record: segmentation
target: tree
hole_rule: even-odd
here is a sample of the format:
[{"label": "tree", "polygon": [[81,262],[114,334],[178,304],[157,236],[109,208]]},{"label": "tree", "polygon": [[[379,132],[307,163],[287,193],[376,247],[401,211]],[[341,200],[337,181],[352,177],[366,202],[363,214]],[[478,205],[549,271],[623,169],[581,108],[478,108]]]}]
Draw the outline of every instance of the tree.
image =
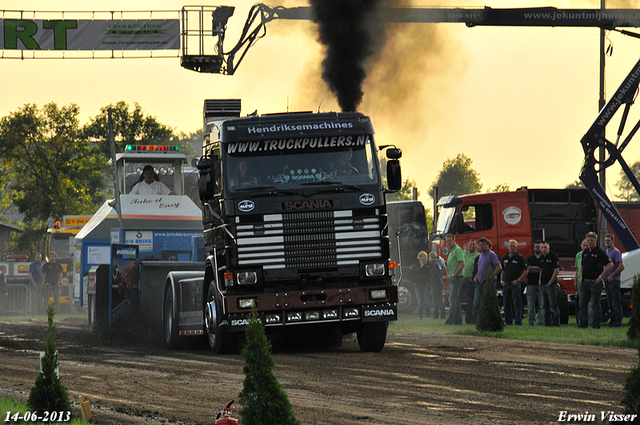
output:
[{"label": "tree", "polygon": [[565,189],[584,189],[586,188],[584,184],[581,180],[578,179],[574,181],[574,182],[567,185],[566,185]]},{"label": "tree", "polygon": [[[621,402],[624,407],[624,415],[635,415],[636,420],[629,422],[623,422],[626,423],[637,423],[638,415],[640,415],[640,360],[637,365],[631,369],[630,373],[627,375],[625,385],[625,390],[623,398]],[[637,345],[639,358],[640,356],[640,344]]]},{"label": "tree", "polygon": [[[632,202],[636,202],[640,201],[640,194],[638,193],[626,174],[623,169],[620,172],[620,179],[615,185],[618,189],[620,191],[618,195],[621,199]],[[631,170],[636,178],[640,180],[640,160],[635,162],[630,166]]]},{"label": "tree", "polygon": [[455,159],[448,159],[443,163],[443,167],[439,173],[436,180],[429,189],[432,194],[434,187],[437,187],[439,196],[452,195],[459,195],[479,193],[482,188],[479,177],[479,173],[471,168],[472,160],[461,153],[457,155]]},{"label": "tree", "polygon": [[58,354],[56,350],[55,337],[56,328],[53,323],[55,313],[53,303],[50,303],[47,308],[48,322],[48,331],[45,343],[45,348],[44,355],[41,360],[41,371],[37,377],[35,383],[30,392],[27,404],[32,410],[41,414],[45,411],[52,412],[72,412],[72,405],[70,401],[68,389],[62,384],[58,374],[59,360]]},{"label": "tree", "polygon": [[634,275],[634,282],[632,288],[632,310],[631,317],[629,321],[629,328],[627,331],[627,335],[629,340],[634,340],[638,343],[640,348],[640,275]]},{"label": "tree", "polygon": [[112,104],[101,108],[101,112],[82,129],[85,137],[99,144],[99,149],[105,157],[111,158],[111,150],[109,136],[108,113],[110,107],[112,112],[113,132],[117,152],[124,152],[125,146],[131,144],[151,144],[155,145],[170,144],[174,136],[172,128],[158,122],[155,117],[145,115],[141,106],[135,102],[132,109],[123,100],[114,105]]},{"label": "tree", "polygon": [[[403,182],[402,188],[398,191],[394,193],[385,194],[387,202],[391,201],[413,200],[413,190],[415,187],[415,181],[410,181],[409,179],[405,179]],[[386,180],[385,182],[385,188],[386,186]],[[419,196],[419,190],[418,193]]]},{"label": "tree", "polygon": [[487,193],[498,192],[506,192],[510,191],[510,188],[508,184],[506,183],[498,183],[494,188],[490,189],[487,190]]},{"label": "tree", "polygon": [[90,146],[89,142],[81,137],[78,119],[79,109],[75,104],[59,108],[55,103],[49,103],[40,110],[36,105],[29,104],[0,120],[0,159],[11,173],[12,179],[9,185],[12,192],[12,201],[25,216],[27,222],[46,222],[50,217],[59,220],[65,215],[93,213],[104,199],[101,171],[106,167],[106,159]]},{"label": "tree", "polygon": [[294,416],[293,410],[287,395],[282,388],[273,372],[275,362],[270,351],[271,345],[268,341],[261,322],[254,308],[245,332],[247,345],[243,348],[242,353],[245,363],[243,370],[245,374],[243,388],[239,395],[239,399],[242,406],[240,413],[243,425],[299,425],[300,423]]}]

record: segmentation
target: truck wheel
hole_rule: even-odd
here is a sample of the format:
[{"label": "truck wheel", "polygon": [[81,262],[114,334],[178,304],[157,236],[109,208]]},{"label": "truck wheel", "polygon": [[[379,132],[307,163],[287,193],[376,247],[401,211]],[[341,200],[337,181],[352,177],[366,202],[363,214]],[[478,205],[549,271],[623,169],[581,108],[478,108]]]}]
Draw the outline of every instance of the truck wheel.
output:
[{"label": "truck wheel", "polygon": [[165,343],[168,348],[176,348],[180,346],[182,341],[178,334],[178,326],[176,314],[174,310],[174,297],[172,289],[169,284],[165,289],[164,298],[163,319]]},{"label": "truck wheel", "polygon": [[224,354],[233,352],[237,348],[231,335],[229,334],[227,326],[221,325],[222,318],[221,309],[217,297],[217,293],[214,282],[210,283],[207,295],[207,300],[204,306],[204,323],[205,329],[211,350],[216,354]]},{"label": "truck wheel", "polygon": [[362,323],[357,333],[357,339],[361,352],[381,352],[386,342],[387,329],[388,327],[388,322],[383,321],[381,322],[374,322]]},{"label": "truck wheel", "polygon": [[417,299],[413,287],[413,283],[403,284],[398,285],[398,305],[397,303],[398,312],[404,314],[411,314],[416,309],[417,303]]},{"label": "truck wheel", "polygon": [[558,306],[560,313],[560,324],[568,324],[569,318],[569,305],[566,291],[562,285],[558,285],[557,293],[556,295]]}]

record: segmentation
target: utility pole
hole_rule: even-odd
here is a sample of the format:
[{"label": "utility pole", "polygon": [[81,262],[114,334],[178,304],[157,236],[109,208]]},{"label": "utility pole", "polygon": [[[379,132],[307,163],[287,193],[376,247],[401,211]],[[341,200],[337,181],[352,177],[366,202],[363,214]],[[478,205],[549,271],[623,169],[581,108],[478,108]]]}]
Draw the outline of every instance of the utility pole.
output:
[{"label": "utility pole", "polygon": [[[606,75],[605,70],[606,63],[605,42],[605,29],[601,27],[600,30],[600,41],[599,45],[600,55],[599,91],[598,113],[603,109],[606,103],[605,82]],[[606,193],[606,167],[603,165],[606,158],[606,150],[604,146],[600,146],[598,154],[601,167],[598,173],[598,180],[604,192]],[[607,221],[603,212],[601,210],[599,216],[600,217],[599,232],[600,246],[604,249],[604,236],[607,232]],[[606,0],[601,0],[600,8],[604,12],[606,8]],[[605,140],[605,131],[603,128],[602,140]]]}]

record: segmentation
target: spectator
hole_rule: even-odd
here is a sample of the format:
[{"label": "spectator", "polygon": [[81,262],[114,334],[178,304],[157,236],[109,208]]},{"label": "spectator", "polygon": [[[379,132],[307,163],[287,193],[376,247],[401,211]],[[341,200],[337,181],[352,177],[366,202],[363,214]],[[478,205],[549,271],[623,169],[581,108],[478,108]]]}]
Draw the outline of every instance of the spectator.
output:
[{"label": "spectator", "polygon": [[527,293],[528,315],[528,321],[530,326],[535,326],[536,314],[538,317],[538,322],[539,326],[545,326],[545,317],[543,298],[543,292],[540,286],[540,259],[542,254],[540,248],[542,241],[536,240],[533,246],[533,254],[526,259],[528,272],[527,279]]},{"label": "spectator", "polygon": [[449,289],[449,316],[444,324],[455,325],[462,325],[462,314],[460,302],[460,292],[462,288],[464,261],[464,251],[455,243],[455,237],[452,233],[445,236],[445,241],[449,251],[447,262]]},{"label": "spectator", "polygon": [[57,311],[59,306],[59,284],[62,277],[63,269],[62,265],[57,262],[57,254],[53,251],[49,253],[48,259],[49,261],[42,266],[42,270],[44,278],[44,289],[43,291],[45,304],[49,305],[50,298],[53,297],[55,310]]},{"label": "spectator", "polygon": [[445,311],[443,294],[444,284],[443,278],[446,272],[443,266],[443,260],[434,252],[429,252],[429,281],[432,294],[431,300],[433,300],[434,308],[434,319],[440,318],[445,320]]},{"label": "spectator", "polygon": [[4,314],[6,310],[6,306],[8,302],[8,287],[6,278],[7,266],[3,264],[0,267],[0,314]]},{"label": "spectator", "polygon": [[607,248],[606,254],[611,259],[612,263],[611,271],[605,274],[604,281],[608,307],[610,315],[609,327],[620,327],[622,320],[622,304],[620,296],[621,273],[625,268],[621,252],[614,245],[614,236],[611,234],[606,234],[604,238],[605,247]]},{"label": "spectator", "polygon": [[463,288],[460,295],[461,303],[465,303],[465,322],[470,325],[471,322],[475,288],[474,275],[474,265],[475,261],[480,254],[476,249],[476,243],[475,239],[470,239],[467,244],[464,254],[464,263],[463,274],[464,278],[463,283]]},{"label": "spectator", "polygon": [[518,246],[517,241],[512,239],[508,243],[508,254],[503,257],[502,262],[502,277],[501,281],[506,325],[512,325],[515,321],[515,325],[522,326],[522,321],[523,309],[521,284],[524,280],[527,273],[527,264],[525,259],[521,254],[517,252]]},{"label": "spectator", "polygon": [[557,255],[551,251],[548,242],[542,242],[541,246],[540,269],[540,285],[543,296],[543,306],[545,317],[545,326],[560,326],[560,314],[557,299],[557,278],[559,271],[559,259]]},{"label": "spectator", "polygon": [[580,302],[579,306],[580,324],[580,328],[585,328],[589,325],[588,316],[588,305],[591,304],[593,309],[593,319],[590,326],[599,330],[601,322],[601,312],[600,297],[603,285],[603,278],[611,269],[614,266],[610,259],[604,251],[596,246],[597,240],[597,235],[594,231],[586,234],[587,248],[582,253],[582,264],[580,269],[581,281],[579,297]]},{"label": "spectator", "polygon": [[429,294],[430,290],[429,285],[429,271],[428,256],[425,251],[420,251],[417,256],[417,263],[412,268],[414,279],[414,285],[417,302],[418,315],[417,319],[420,320],[424,318],[428,320],[430,311]]},{"label": "spectator", "polygon": [[480,254],[477,260],[477,274],[474,279],[476,283],[473,308],[472,313],[472,319],[471,323],[475,324],[480,309],[485,283],[492,273],[494,278],[500,273],[502,269],[500,260],[496,254],[491,249],[491,243],[487,238],[483,237],[478,240],[478,246],[480,250]]},{"label": "spectator", "polygon": [[135,195],[176,195],[165,185],[159,181],[159,178],[152,165],[146,165],[143,169],[143,171],[137,184],[131,190],[130,194]]},{"label": "spectator", "polygon": [[35,314],[36,313],[42,311],[43,303],[43,287],[42,254],[38,252],[35,255],[35,259],[29,266],[29,284],[31,307],[31,313]]},{"label": "spectator", "polygon": [[[581,250],[576,254],[575,259],[575,263],[576,275],[574,284],[576,289],[576,311],[578,313],[580,287],[581,277],[580,270],[582,262],[582,253],[587,247],[587,242],[585,238],[581,244]],[[590,303],[588,306],[588,319],[591,323],[593,316],[593,309]],[[577,325],[580,326],[580,314],[576,313]]]}]

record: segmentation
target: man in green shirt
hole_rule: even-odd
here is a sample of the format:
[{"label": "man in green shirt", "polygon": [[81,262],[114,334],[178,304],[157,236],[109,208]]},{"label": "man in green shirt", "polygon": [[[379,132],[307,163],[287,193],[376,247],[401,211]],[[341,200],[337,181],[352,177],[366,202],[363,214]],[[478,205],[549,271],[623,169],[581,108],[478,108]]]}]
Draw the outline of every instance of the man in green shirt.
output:
[{"label": "man in green shirt", "polygon": [[447,261],[447,266],[449,286],[449,316],[444,324],[457,325],[462,325],[462,315],[459,295],[461,290],[462,284],[464,263],[464,251],[455,243],[455,237],[452,233],[445,236],[445,243],[449,250]]},{"label": "man in green shirt", "polygon": [[476,259],[480,254],[476,249],[477,245],[476,240],[470,239],[467,244],[463,259],[464,259],[463,278],[462,290],[460,294],[460,299],[461,303],[465,303],[465,323],[470,324],[472,316],[472,310],[475,290],[474,273],[474,264]]}]

